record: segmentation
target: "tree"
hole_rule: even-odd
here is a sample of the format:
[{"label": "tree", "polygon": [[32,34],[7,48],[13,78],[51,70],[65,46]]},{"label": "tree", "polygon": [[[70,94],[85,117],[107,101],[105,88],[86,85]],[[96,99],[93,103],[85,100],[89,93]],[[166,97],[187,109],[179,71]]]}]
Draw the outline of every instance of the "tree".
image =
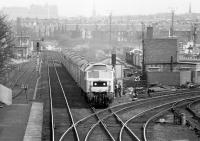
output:
[{"label": "tree", "polygon": [[11,29],[11,23],[8,22],[6,18],[6,16],[2,15],[0,15],[0,73],[1,73],[7,68],[9,60],[13,57],[11,56],[13,56],[12,49],[14,45],[13,43],[13,39],[14,39],[12,35],[13,35]]}]

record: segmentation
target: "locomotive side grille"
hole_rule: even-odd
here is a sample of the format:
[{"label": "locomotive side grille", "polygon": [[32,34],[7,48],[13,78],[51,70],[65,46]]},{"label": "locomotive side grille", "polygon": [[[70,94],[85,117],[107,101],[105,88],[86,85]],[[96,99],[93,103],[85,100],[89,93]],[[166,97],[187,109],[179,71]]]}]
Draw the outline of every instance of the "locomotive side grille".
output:
[{"label": "locomotive side grille", "polygon": [[93,87],[107,87],[107,82],[105,81],[94,81],[93,83]]}]

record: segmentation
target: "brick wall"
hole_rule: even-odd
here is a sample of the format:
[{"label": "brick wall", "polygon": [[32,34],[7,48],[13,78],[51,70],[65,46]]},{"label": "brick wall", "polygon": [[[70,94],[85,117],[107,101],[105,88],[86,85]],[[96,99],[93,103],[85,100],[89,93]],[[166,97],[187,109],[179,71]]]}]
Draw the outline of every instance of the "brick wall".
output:
[{"label": "brick wall", "polygon": [[176,86],[180,85],[180,72],[148,72],[147,75],[148,79],[148,83],[150,84],[159,83],[166,85],[178,85]]},{"label": "brick wall", "polygon": [[172,55],[173,57],[173,62],[177,62],[177,39],[165,38],[167,39],[159,39],[145,40],[145,62],[146,64],[150,63],[170,63],[171,57]]}]

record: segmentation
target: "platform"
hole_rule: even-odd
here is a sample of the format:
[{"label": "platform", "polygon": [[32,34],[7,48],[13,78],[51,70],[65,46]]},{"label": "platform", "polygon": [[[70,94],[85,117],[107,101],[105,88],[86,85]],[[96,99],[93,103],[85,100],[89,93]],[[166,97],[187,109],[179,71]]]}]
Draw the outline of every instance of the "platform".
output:
[{"label": "platform", "polygon": [[33,102],[32,105],[30,114],[26,130],[25,132],[24,139],[23,141],[41,141],[42,137],[42,131],[43,115],[43,104],[38,102]]},{"label": "platform", "polygon": [[4,105],[3,108],[0,108],[0,141],[41,141],[42,130],[43,112],[43,104],[38,102],[34,102],[31,104],[15,104],[8,106]]},{"label": "platform", "polygon": [[2,108],[0,108],[0,141],[21,141],[23,140],[26,128],[29,117],[30,110],[31,108],[31,104],[14,104],[9,106],[5,106]]}]

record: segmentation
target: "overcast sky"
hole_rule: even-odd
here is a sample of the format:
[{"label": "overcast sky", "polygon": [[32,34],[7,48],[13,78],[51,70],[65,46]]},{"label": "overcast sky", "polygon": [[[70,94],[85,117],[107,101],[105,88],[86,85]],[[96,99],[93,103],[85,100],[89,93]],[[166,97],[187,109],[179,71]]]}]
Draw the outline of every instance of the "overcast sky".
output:
[{"label": "overcast sky", "polygon": [[189,3],[191,2],[192,8],[192,12],[199,12],[200,14],[200,0],[0,0],[0,8],[5,7],[15,6],[24,7],[28,7],[32,4],[40,4],[45,5],[43,4],[57,5],[58,7],[60,17],[61,16],[68,16],[66,17],[75,16],[91,16],[92,14],[93,5],[93,1],[95,2],[95,6],[97,15],[107,15],[111,12],[115,15],[127,15],[150,14],[168,12],[172,10],[170,9],[175,9],[175,13],[184,13],[188,12],[189,7]]}]

